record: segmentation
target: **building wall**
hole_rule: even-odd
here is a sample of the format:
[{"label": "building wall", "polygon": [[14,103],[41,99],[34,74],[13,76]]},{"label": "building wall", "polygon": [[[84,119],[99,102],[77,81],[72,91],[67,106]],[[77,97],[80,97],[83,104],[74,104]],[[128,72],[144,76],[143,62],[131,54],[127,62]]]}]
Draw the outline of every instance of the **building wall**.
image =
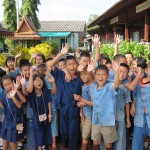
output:
[{"label": "building wall", "polygon": [[[62,41],[66,41],[66,43],[68,43],[73,50],[77,49],[78,47],[78,42],[79,38],[78,33],[70,33],[72,34],[67,37],[68,38],[62,37],[50,37],[44,38],[43,42],[47,40],[49,41],[53,41],[53,42],[57,43],[58,47],[59,52],[61,49],[61,45],[62,47],[61,42]],[[64,42],[63,44],[65,44]]]},{"label": "building wall", "polygon": [[[132,31],[129,32],[130,33],[130,38],[132,41],[139,42],[141,41],[141,39],[144,39],[144,29],[132,29]],[[139,36],[137,37],[137,36]],[[138,38],[138,39],[137,39]]]}]

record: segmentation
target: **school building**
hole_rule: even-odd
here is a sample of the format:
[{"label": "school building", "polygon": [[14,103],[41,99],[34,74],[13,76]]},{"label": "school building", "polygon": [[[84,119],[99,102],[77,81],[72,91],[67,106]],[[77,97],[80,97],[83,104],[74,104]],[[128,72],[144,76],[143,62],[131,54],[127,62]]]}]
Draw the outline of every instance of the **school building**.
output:
[{"label": "school building", "polygon": [[15,44],[17,45],[21,45],[23,47],[30,47],[45,41],[51,41],[57,43],[59,49],[61,49],[62,44],[69,43],[69,44],[73,50],[74,49],[78,48],[78,45],[79,37],[85,37],[86,22],[84,21],[40,21],[41,28],[38,31],[35,27],[33,23],[28,17],[24,16],[20,25],[16,32],[15,32],[13,37],[12,37],[9,39],[15,40]]},{"label": "school building", "polygon": [[[101,37],[101,42],[104,43],[113,43],[114,41],[114,37],[116,34],[120,34],[124,40],[127,40],[139,42],[142,40],[142,41],[149,42],[150,40],[149,28],[150,22],[150,0],[121,0],[116,3],[110,8],[101,15],[87,27],[92,29],[91,30],[89,28],[88,32],[90,35],[95,35],[93,34],[98,33]],[[93,29],[92,28],[96,26],[97,27]]]}]

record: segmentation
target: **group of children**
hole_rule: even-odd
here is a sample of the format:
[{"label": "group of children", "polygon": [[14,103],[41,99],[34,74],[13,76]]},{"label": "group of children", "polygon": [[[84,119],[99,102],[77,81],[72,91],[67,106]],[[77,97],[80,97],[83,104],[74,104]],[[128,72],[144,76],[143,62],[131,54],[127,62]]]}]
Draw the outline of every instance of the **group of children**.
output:
[{"label": "group of children", "polygon": [[[117,35],[116,39],[114,57],[112,61],[110,59],[108,55],[100,53],[100,38],[97,34],[92,38],[95,49],[95,58],[89,52],[85,51],[82,52],[76,51],[76,57],[71,55],[65,55],[68,53],[69,45],[65,44],[62,48],[60,53],[53,58],[49,58],[46,60],[44,55],[35,53],[33,53],[30,60],[23,59],[18,61],[20,54],[16,56],[8,56],[6,60],[6,67],[1,67],[0,70],[1,79],[0,94],[0,116],[1,114],[0,136],[2,139],[2,149],[6,150],[9,144],[12,150],[17,150],[18,142],[23,143],[24,136],[26,136],[28,150],[42,150],[44,145],[48,150],[58,150],[56,139],[60,132],[62,143],[62,150],[100,150],[125,150],[129,148],[129,136],[128,132],[130,127],[133,126],[133,131],[132,150],[143,150],[145,136],[150,137],[150,96],[149,92],[150,86],[150,65],[143,57],[134,58],[133,54],[129,52],[125,54],[118,54],[118,46],[120,42],[120,37]],[[134,125],[130,122],[131,115],[134,116]],[[33,60],[35,60],[35,64],[33,65]]]}]

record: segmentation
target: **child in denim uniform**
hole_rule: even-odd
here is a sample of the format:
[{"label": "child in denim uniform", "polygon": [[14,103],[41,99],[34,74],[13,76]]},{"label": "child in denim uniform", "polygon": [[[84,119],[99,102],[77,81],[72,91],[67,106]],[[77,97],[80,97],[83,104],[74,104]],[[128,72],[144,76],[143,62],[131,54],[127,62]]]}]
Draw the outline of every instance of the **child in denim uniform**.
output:
[{"label": "child in denim uniform", "polygon": [[[29,98],[30,97],[27,97],[26,112],[26,119],[27,123],[26,121],[27,129],[27,147],[29,150],[33,150],[36,149],[37,146],[35,141],[34,130],[33,121],[32,119],[33,115],[33,111],[30,105]],[[22,90],[23,94],[27,96],[28,94],[28,82],[30,75],[30,69],[31,65],[28,60],[24,59],[23,58],[20,62],[19,66],[21,73],[22,74],[25,81],[25,83],[26,84],[22,85]]]},{"label": "child in denim uniform", "polygon": [[133,101],[132,105],[135,105],[134,125],[133,139],[132,144],[132,150],[143,150],[144,144],[144,137],[145,135],[149,137],[150,137],[150,106],[149,108],[150,102],[150,96],[149,92],[150,88],[150,63],[148,63],[147,67],[145,70],[147,77],[145,78],[141,77],[142,72],[142,68],[139,68],[138,66],[137,73],[137,74],[134,80],[129,84],[126,86],[131,90],[133,90],[133,97],[134,101]]},{"label": "child in denim uniform", "polygon": [[[80,110],[81,122],[82,120],[81,124],[82,132],[82,150],[87,150],[87,148],[91,148],[91,143],[89,138],[91,137],[92,121],[92,114],[93,108],[90,106],[86,105],[80,108]],[[82,94],[81,96],[85,99],[89,101],[93,101],[92,94],[93,96],[93,89],[94,85],[92,84],[95,84],[91,81],[90,80],[88,75],[87,68],[86,68],[81,72],[80,73],[80,77],[84,84],[82,87]],[[80,104],[80,103],[81,102],[77,103]]]},{"label": "child in denim uniform", "polygon": [[6,72],[9,76],[10,75],[14,77],[18,74],[20,73],[19,67],[18,69],[15,65],[15,57],[13,56],[8,56],[6,59],[6,65],[8,69]]},{"label": "child in denim uniform", "polygon": [[[74,99],[73,94],[75,93],[80,94],[81,92],[82,82],[79,75],[77,71],[77,62],[74,56],[67,56],[65,60],[66,67],[71,75],[72,79],[68,84],[65,79],[65,73],[57,68],[57,67],[54,68],[52,72],[53,75],[56,80],[58,92],[57,96],[56,107],[60,112],[60,131],[62,139],[63,147],[65,149],[69,148],[71,150],[75,150],[79,149],[80,145],[79,143],[80,137],[80,118],[79,116],[80,110],[77,106],[77,102]],[[69,45],[67,44],[66,43],[64,47],[63,45],[61,52],[51,61],[48,61],[46,62],[47,68],[51,68],[55,66],[58,61],[64,54],[68,53]]]},{"label": "child in denim uniform", "polygon": [[[129,102],[131,102],[130,91],[125,87],[124,82],[128,74],[129,70],[129,68],[127,64],[121,63],[119,69],[119,80],[121,81],[121,85],[119,87],[117,91],[116,102],[116,119],[115,117],[116,123],[116,127],[118,135],[118,139],[114,144],[114,150],[126,150],[126,123],[128,128],[131,126],[130,120],[129,107]],[[125,121],[125,116],[124,112],[126,112],[126,122]],[[124,109],[126,105],[126,111]],[[128,108],[127,106],[128,104]]]},{"label": "child in denim uniform", "polygon": [[78,95],[74,94],[75,99],[78,101],[80,101],[92,106],[93,106],[92,124],[92,139],[94,140],[93,149],[94,150],[98,150],[100,145],[101,137],[103,136],[106,148],[106,150],[111,150],[112,148],[112,143],[116,141],[118,137],[117,134],[115,126],[115,120],[116,104],[115,97],[117,94],[116,89],[119,87],[120,83],[118,77],[118,66],[116,66],[115,74],[114,83],[107,83],[108,78],[109,76],[109,72],[107,67],[103,65],[100,65],[96,68],[95,73],[95,79],[97,83],[94,87],[94,90],[93,103],[88,101],[84,99]]}]

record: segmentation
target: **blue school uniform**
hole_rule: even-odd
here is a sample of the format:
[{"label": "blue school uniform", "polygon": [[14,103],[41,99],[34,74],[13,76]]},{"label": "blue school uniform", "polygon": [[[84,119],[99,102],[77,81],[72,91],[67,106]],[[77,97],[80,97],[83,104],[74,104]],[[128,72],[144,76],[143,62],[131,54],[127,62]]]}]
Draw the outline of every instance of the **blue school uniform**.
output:
[{"label": "blue school uniform", "polygon": [[[37,146],[43,147],[42,146],[51,144],[52,143],[52,139],[51,130],[50,122],[48,122],[48,102],[51,102],[51,99],[50,92],[45,86],[42,90],[42,95],[40,96],[36,96],[35,91],[33,91],[33,92],[29,94],[30,99],[30,103],[33,110],[33,118],[34,130],[35,138]],[[45,112],[47,116],[47,120],[46,120],[42,122],[40,122],[38,117],[40,116],[38,115],[44,114]]]},{"label": "blue school uniform", "polygon": [[[27,96],[26,111],[26,115],[27,123],[26,121],[27,125],[27,148],[34,149],[38,148],[37,147],[35,140],[35,135],[34,131],[33,118],[32,120],[33,115],[33,111],[30,105],[30,98],[31,97]],[[28,81],[26,81],[25,86],[27,89],[28,85]]]},{"label": "blue school uniform", "polygon": [[[4,93],[4,89],[0,86],[0,102],[2,99],[2,97]],[[0,108],[0,121],[2,121],[3,111],[4,110]]]},{"label": "blue school uniform", "polygon": [[[51,100],[52,112],[52,117],[51,126],[52,136],[56,137],[57,135],[58,137],[58,119],[56,106],[55,102],[56,104],[57,95],[55,95],[50,92],[51,93],[51,97],[52,101]],[[48,82],[47,77],[43,80],[46,82],[44,82],[47,88],[50,90],[52,89],[52,83]]]},{"label": "blue school uniform", "polygon": [[15,77],[16,77],[16,74],[17,76],[20,72],[20,69],[19,68],[15,68],[17,69],[13,72],[8,71],[8,75]]},{"label": "blue school uniform", "polygon": [[57,85],[58,92],[57,97],[56,104],[56,108],[59,109],[60,113],[60,129],[63,145],[64,147],[68,147],[71,150],[75,150],[79,149],[80,133],[80,117],[79,115],[80,111],[78,107],[77,108],[77,103],[74,99],[73,93],[74,94],[81,94],[81,88],[83,84],[79,76],[70,81],[69,83],[65,81],[65,73],[57,68],[56,66],[53,72],[53,76],[55,77]]},{"label": "blue school uniform", "polygon": [[141,78],[135,89],[133,92],[133,97],[135,101],[136,109],[134,119],[134,124],[133,139],[132,150],[136,150],[138,149],[142,150],[144,146],[144,137],[145,135],[149,137],[150,137],[150,104],[150,83],[144,84],[143,85],[142,80]]},{"label": "blue school uniform", "polygon": [[[18,135],[18,131],[16,129],[16,125],[22,121],[22,117],[20,116],[18,112],[19,112],[18,108],[15,104],[13,100],[9,98],[7,98],[5,90],[4,93],[2,97],[2,102],[4,109],[4,120],[1,127],[0,136],[3,140],[4,139],[9,142],[16,142],[20,140]],[[18,101],[19,99],[17,95],[16,93],[15,97],[16,97]]]},{"label": "blue school uniform", "polygon": [[114,71],[113,70],[109,70],[109,80],[114,81]]},{"label": "blue school uniform", "polygon": [[111,83],[106,83],[106,84],[103,88],[98,90],[97,87],[98,85],[96,84],[94,88],[94,93],[93,106],[94,104],[93,110],[92,123],[94,124],[98,124],[104,126],[115,126],[115,122],[116,108],[116,104],[115,97],[117,94],[116,90],[114,88],[114,83],[109,82]]},{"label": "blue school uniform", "polygon": [[126,128],[125,115],[124,111],[125,113],[124,107],[125,109],[125,104],[131,102],[130,91],[124,86],[126,85],[121,84],[123,85],[120,85],[117,91],[116,102],[116,127],[118,135],[118,139],[114,144],[114,150],[120,150],[118,149],[126,150]]},{"label": "blue school uniform", "polygon": [[[94,84],[96,83],[93,83],[89,85],[83,85],[82,88],[82,97],[87,100],[89,101],[93,101],[93,97],[94,91],[93,92]],[[83,112],[86,118],[91,120],[92,119],[92,115],[93,107],[86,105],[83,107]]]}]

